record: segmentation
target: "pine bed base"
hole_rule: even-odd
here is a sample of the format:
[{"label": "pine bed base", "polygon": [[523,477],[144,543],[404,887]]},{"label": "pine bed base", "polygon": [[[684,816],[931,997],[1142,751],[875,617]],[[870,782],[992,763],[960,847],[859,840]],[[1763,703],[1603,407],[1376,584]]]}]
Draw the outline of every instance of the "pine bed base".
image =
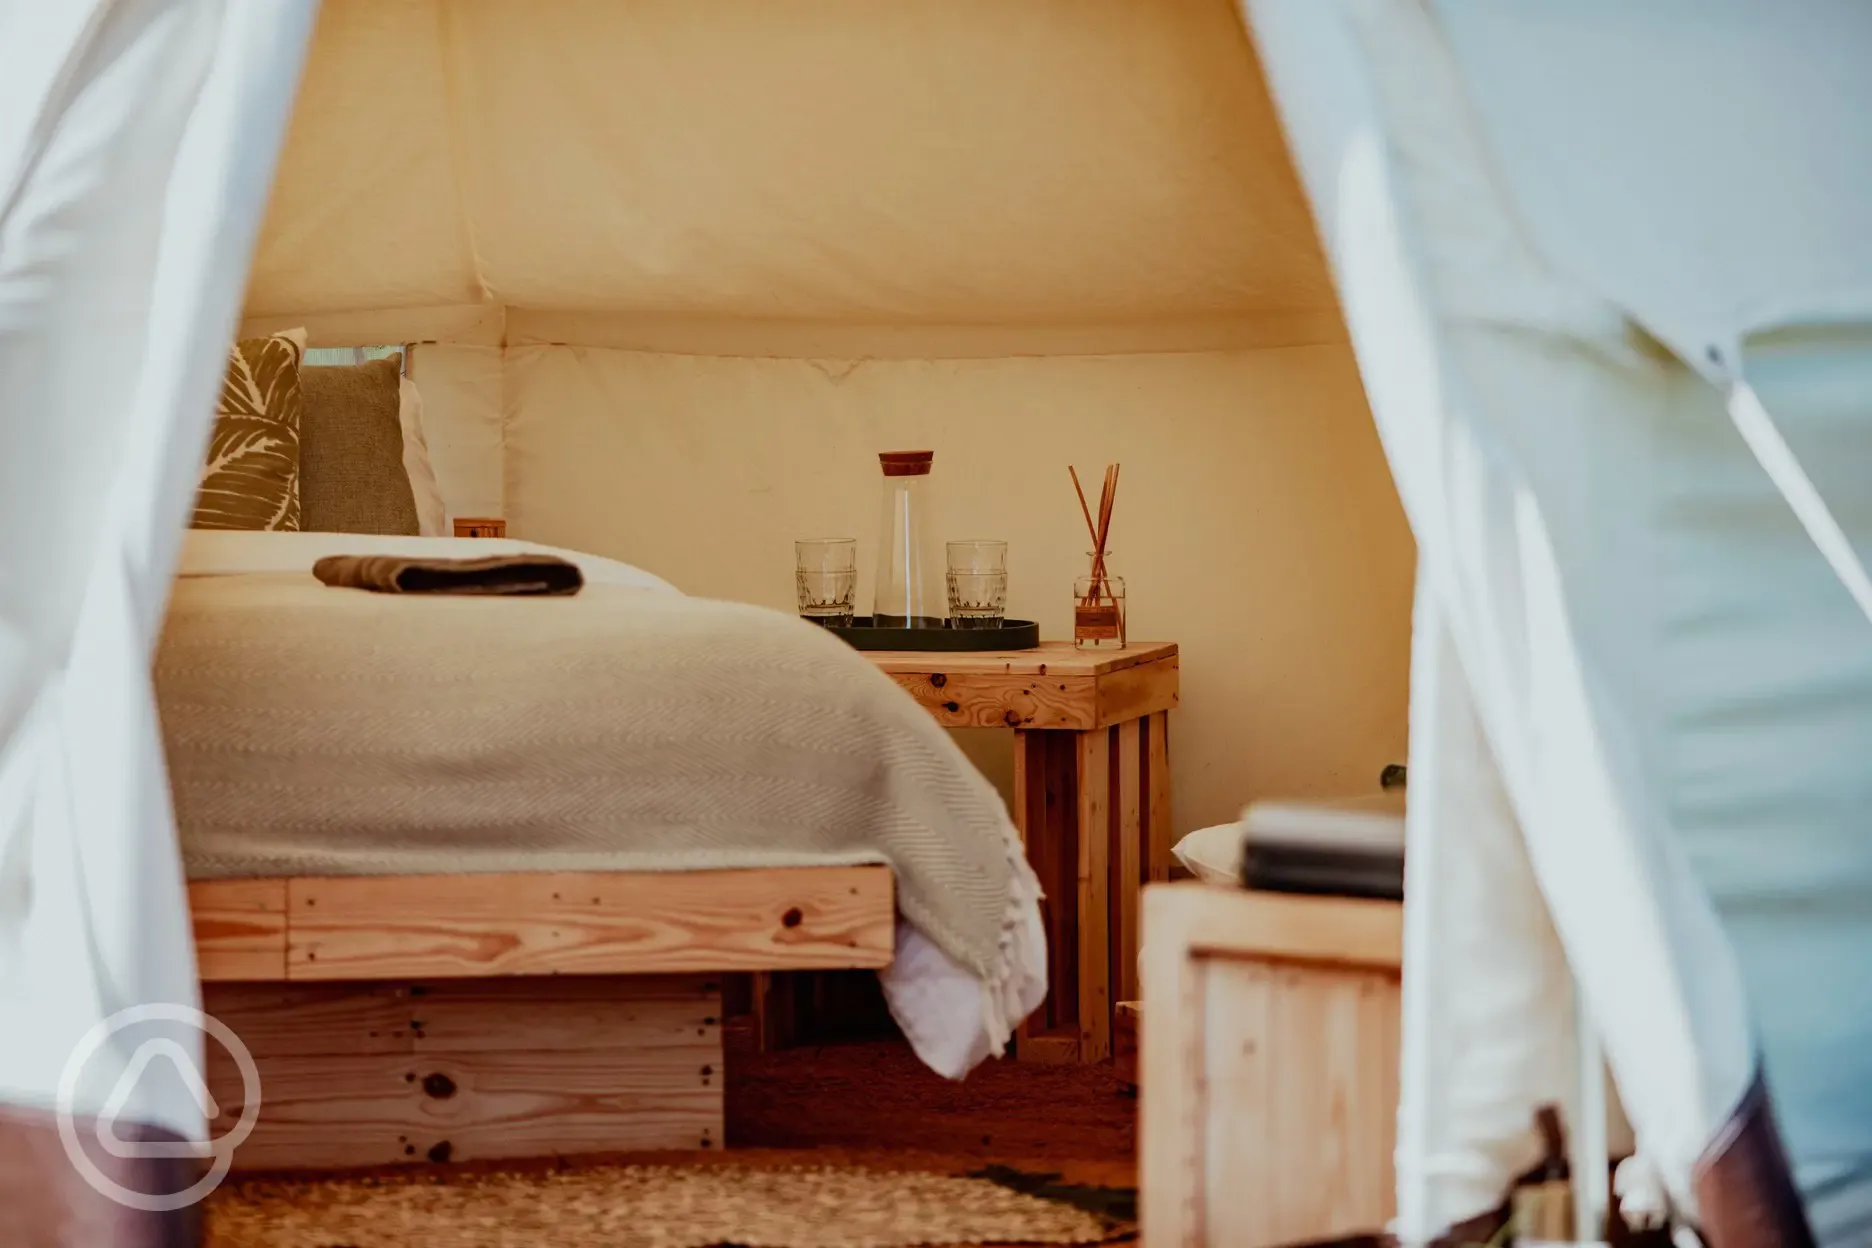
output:
[{"label": "pine bed base", "polygon": [[[232,1029],[255,1059],[261,1107],[255,1130],[235,1152],[236,1170],[293,1170],[669,1149],[709,1149],[723,1146],[722,975],[750,971],[885,967],[892,960],[894,913],[892,879],[887,867],[863,866],[664,873],[569,873],[301,878],[199,881],[189,887],[205,1009]],[[248,1097],[242,1074],[227,1050],[210,1042],[208,1083],[220,1114],[211,1131],[219,1136],[238,1120]]]}]

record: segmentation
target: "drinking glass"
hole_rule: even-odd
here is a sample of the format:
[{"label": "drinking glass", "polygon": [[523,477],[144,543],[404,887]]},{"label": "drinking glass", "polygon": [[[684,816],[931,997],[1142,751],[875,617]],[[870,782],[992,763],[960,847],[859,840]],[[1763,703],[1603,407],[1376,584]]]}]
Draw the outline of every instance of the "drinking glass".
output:
[{"label": "drinking glass", "polygon": [[850,537],[796,540],[796,581],[798,612],[802,617],[823,625],[848,626],[852,623],[856,584],[856,541]]},{"label": "drinking glass", "polygon": [[947,580],[950,627],[972,629],[1001,627],[1005,612],[1007,592],[1006,541],[973,539],[948,542]]},{"label": "drinking glass", "polygon": [[947,542],[948,570],[952,572],[977,573],[1006,573],[1007,542],[1003,540],[969,539]]}]

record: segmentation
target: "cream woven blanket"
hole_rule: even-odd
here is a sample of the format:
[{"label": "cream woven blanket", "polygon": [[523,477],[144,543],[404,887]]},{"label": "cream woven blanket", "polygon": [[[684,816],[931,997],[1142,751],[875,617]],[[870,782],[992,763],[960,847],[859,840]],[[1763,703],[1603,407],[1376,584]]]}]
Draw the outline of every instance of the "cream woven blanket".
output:
[{"label": "cream woven blanket", "polygon": [[1037,888],[1000,798],[937,725],[868,661],[814,626],[759,608],[597,583],[573,598],[482,599],[375,594],[327,587],[300,573],[187,577],[178,580],[156,665],[156,683],[186,864],[191,877],[580,870],[665,870],[882,862],[894,869],[901,915],[981,986],[981,1020],[994,1052],[1031,1003],[1032,951],[1012,955],[1022,931],[1037,930]]}]

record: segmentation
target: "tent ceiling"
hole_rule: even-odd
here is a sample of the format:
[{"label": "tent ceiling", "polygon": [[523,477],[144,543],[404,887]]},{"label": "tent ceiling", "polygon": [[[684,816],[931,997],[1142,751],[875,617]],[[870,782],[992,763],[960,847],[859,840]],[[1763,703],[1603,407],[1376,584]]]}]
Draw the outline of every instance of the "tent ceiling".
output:
[{"label": "tent ceiling", "polygon": [[536,310],[910,325],[1127,323],[1157,319],[1332,312],[1331,287],[1249,44],[1229,0],[892,0],[553,0],[326,0],[252,279],[249,314],[290,315],[487,302]]}]

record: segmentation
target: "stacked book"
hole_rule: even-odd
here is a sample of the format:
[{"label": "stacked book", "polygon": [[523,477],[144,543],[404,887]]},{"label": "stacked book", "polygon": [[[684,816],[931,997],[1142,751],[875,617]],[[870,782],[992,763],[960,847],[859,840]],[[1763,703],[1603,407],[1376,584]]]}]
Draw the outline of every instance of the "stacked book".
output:
[{"label": "stacked book", "polygon": [[1245,811],[1241,824],[1243,839],[1241,879],[1244,886],[1267,891],[1402,900],[1404,882],[1404,790],[1400,787],[1371,797],[1335,801],[1255,803]]}]

